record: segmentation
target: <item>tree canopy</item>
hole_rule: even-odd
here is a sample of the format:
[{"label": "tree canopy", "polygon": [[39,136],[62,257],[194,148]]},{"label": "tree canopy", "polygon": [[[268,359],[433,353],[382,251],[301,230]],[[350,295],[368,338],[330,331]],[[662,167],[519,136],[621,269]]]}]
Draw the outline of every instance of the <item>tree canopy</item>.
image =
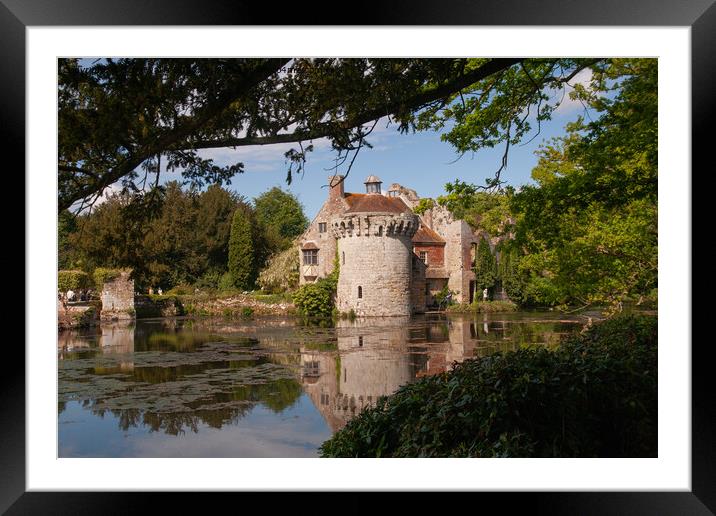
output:
[{"label": "tree canopy", "polygon": [[[326,59],[281,58],[277,59],[128,59],[99,59],[86,66],[77,59],[60,59],[58,83],[59,161],[59,211],[75,207],[77,212],[96,202],[106,188],[118,182],[134,202],[156,201],[161,196],[151,195],[160,185],[161,171],[180,171],[185,186],[200,187],[209,184],[225,184],[244,169],[240,151],[234,164],[220,165],[200,154],[201,149],[296,142],[296,147],[286,152],[288,182],[302,167],[315,139],[327,138],[343,162],[352,163],[360,149],[371,144],[367,139],[378,120],[386,116],[401,132],[442,128],[449,123],[453,125],[444,138],[461,153],[506,143],[506,149],[531,133],[532,125],[548,119],[560,100],[556,93],[586,67],[599,71],[605,60],[560,58],[544,59],[499,58],[403,59],[334,58]],[[496,185],[507,158],[507,154],[489,186]]]},{"label": "tree canopy", "polygon": [[537,184],[523,186],[517,192],[508,188],[500,192],[482,192],[478,187],[458,181],[446,185],[446,194],[437,200],[456,215],[489,230],[493,236],[515,236],[502,241],[502,255],[507,260],[500,268],[503,282],[510,296],[525,304],[606,304],[617,310],[627,300],[641,301],[655,298],[657,286],[657,214],[658,144],[657,61],[653,59],[611,59],[592,76],[588,84],[577,87],[572,94],[599,116],[586,120],[582,117],[567,126],[565,135],[543,144],[538,152],[539,160],[531,175]]}]

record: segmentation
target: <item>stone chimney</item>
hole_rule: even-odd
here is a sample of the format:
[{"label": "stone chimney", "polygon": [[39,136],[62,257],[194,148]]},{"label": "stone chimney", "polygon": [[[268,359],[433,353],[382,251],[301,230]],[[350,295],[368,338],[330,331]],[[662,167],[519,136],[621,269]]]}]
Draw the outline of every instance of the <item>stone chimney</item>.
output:
[{"label": "stone chimney", "polygon": [[333,176],[329,176],[328,180],[329,190],[329,199],[341,198],[344,197],[344,186],[343,175],[335,175]]}]

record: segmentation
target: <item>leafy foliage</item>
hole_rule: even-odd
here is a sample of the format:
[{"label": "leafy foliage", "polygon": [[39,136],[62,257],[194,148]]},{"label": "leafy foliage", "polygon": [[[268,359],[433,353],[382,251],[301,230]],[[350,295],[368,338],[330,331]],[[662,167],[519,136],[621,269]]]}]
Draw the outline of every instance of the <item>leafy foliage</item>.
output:
[{"label": "leafy foliage", "polygon": [[476,285],[481,291],[484,289],[492,289],[495,285],[498,277],[497,262],[488,242],[485,238],[481,238],[478,244],[477,248],[475,264],[475,277]]},{"label": "leafy foliage", "polygon": [[93,277],[95,285],[98,290],[102,290],[105,283],[109,282],[118,277],[119,277],[122,271],[121,269],[113,269],[98,267],[93,271]]},{"label": "leafy foliage", "polygon": [[[653,59],[608,59],[590,67],[587,84],[576,84],[570,95],[598,115],[567,125],[567,135],[544,144],[538,153],[539,161],[531,174],[537,185],[524,186],[517,192],[507,187],[501,192],[488,192],[482,187],[458,181],[446,185],[446,194],[436,201],[457,216],[493,236],[503,237],[498,275],[510,298],[524,305],[607,305],[610,312],[619,311],[625,301],[643,302],[654,298],[657,291],[657,82],[657,61]],[[491,142],[484,123],[489,114],[462,116],[458,109],[454,114],[456,126],[449,139],[465,151]],[[502,100],[487,101],[489,112],[497,109]],[[490,285],[492,279],[489,274],[486,280],[478,279],[478,284]]]},{"label": "leafy foliage", "polygon": [[366,409],[321,446],[323,457],[657,457],[657,322],[655,318],[640,316],[623,316],[597,324],[585,333],[574,336],[553,352],[540,346],[464,361],[449,372],[424,378],[402,387],[391,396],[379,398],[375,407]]},{"label": "leafy foliage", "polygon": [[92,283],[89,276],[86,272],[79,270],[60,270],[58,273],[58,292],[66,292],[70,290],[76,291],[81,289],[85,289],[91,287]]},{"label": "leafy foliage", "polygon": [[507,232],[511,227],[511,213],[509,207],[509,202],[514,193],[514,189],[509,186],[500,191],[491,192],[481,191],[479,187],[459,180],[445,184],[446,194],[437,198],[437,203],[450,211],[455,218],[464,220],[475,229],[480,229],[495,237]]},{"label": "leafy foliage", "polygon": [[[219,285],[228,268],[229,240],[234,212],[240,208],[249,214],[252,230],[255,267],[260,267],[270,253],[286,245],[284,237],[277,232],[282,231],[280,220],[289,220],[283,228],[287,235],[299,230],[305,217],[301,206],[294,197],[276,188],[262,194],[254,200],[261,208],[264,223],[259,223],[250,206],[243,197],[213,184],[202,193],[192,189],[184,190],[178,182],[170,182],[163,186],[162,201],[159,210],[151,216],[136,213],[136,206],[121,194],[114,195],[90,213],[74,218],[70,215],[60,215],[60,222],[66,218],[73,223],[67,226],[65,238],[68,244],[59,248],[60,263],[69,263],[75,268],[91,271],[97,267],[131,267],[139,289],[162,287],[165,291],[177,285],[192,285],[203,290],[232,289],[237,286]],[[274,204],[269,200],[274,194],[279,196],[279,204]]]},{"label": "leafy foliage", "polygon": [[[84,67],[78,59],[59,59],[58,95],[59,111],[59,210],[93,203],[110,185],[119,185],[132,202],[148,204],[156,200],[160,173],[180,171],[183,185],[199,189],[208,184],[226,184],[245,167],[240,161],[223,166],[201,156],[199,149],[295,142],[296,147],[286,152],[287,182],[302,168],[313,147],[301,143],[325,137],[344,160],[369,143],[370,124],[388,115],[401,132],[452,127],[443,137],[462,153],[503,143],[514,144],[530,133],[533,124],[550,118],[567,83],[582,69],[602,70],[605,59],[522,59],[518,58],[378,59],[225,59],[99,59]],[[497,176],[490,184],[500,184]]]},{"label": "leafy foliage", "polygon": [[263,290],[274,293],[283,292],[295,289],[299,283],[299,272],[300,264],[299,255],[296,247],[292,246],[285,250],[271,257],[264,269],[259,272],[258,283]]},{"label": "leafy foliage", "polygon": [[327,318],[335,316],[335,299],[340,271],[340,262],[338,256],[338,247],[337,245],[334,260],[334,269],[328,276],[319,279],[314,283],[306,284],[297,289],[293,296],[293,301],[299,313],[305,317],[320,318]]},{"label": "leafy foliage", "polygon": [[[143,215],[137,215],[131,202],[119,193],[111,197],[91,213],[78,217],[76,230],[67,236],[68,244],[66,250],[60,249],[60,261],[66,260],[76,268],[91,271],[96,267],[129,267],[133,269],[137,288],[160,287],[166,290],[178,285],[193,285],[201,289],[216,290],[223,274],[227,271],[229,239],[233,214],[239,206],[250,211],[250,205],[241,197],[215,185],[203,192],[182,189],[178,183],[170,182],[165,185],[161,209],[149,219]],[[261,263],[267,251],[267,237],[252,219],[256,234],[256,263]]]},{"label": "leafy foliage", "polygon": [[244,208],[239,208],[234,213],[229,244],[228,268],[235,287],[244,290],[250,290],[254,287],[258,272],[256,256],[257,243],[257,233],[251,210]]},{"label": "leafy foliage", "polygon": [[[539,186],[528,186],[512,199],[511,207],[519,219],[516,229],[516,244],[526,253],[520,267],[528,271],[561,302],[606,303],[618,310],[626,299],[644,299],[657,285],[657,62],[652,59],[612,60],[602,76],[594,76],[590,90],[577,90],[577,94],[602,115],[586,124],[582,119],[568,127],[568,135],[543,147],[538,165],[532,173]],[[613,98],[594,95],[594,91],[615,92]]]},{"label": "leafy foliage", "polygon": [[318,317],[327,318],[332,316],[335,304],[334,300],[336,292],[337,283],[330,277],[318,279],[315,283],[306,284],[297,289],[293,296],[293,300],[300,314],[309,317]]},{"label": "leafy foliage", "polygon": [[434,207],[435,203],[433,199],[429,198],[421,198],[417,206],[413,210],[415,214],[421,215],[425,213]]},{"label": "leafy foliage", "polygon": [[305,215],[302,206],[294,195],[274,186],[254,199],[255,212],[257,222],[261,225],[264,236],[267,240],[267,247],[271,253],[279,252],[288,248],[296,237],[300,236],[308,227],[309,221]]}]

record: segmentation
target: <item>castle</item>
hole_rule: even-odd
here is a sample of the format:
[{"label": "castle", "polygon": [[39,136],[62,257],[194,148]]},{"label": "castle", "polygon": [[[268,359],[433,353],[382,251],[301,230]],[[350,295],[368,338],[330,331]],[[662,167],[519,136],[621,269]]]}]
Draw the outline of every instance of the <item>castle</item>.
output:
[{"label": "castle", "polygon": [[339,312],[353,311],[357,316],[406,316],[427,311],[436,305],[436,294],[446,287],[454,293],[453,302],[468,303],[482,294],[476,290],[473,268],[476,246],[481,238],[489,238],[483,232],[473,230],[465,220],[456,220],[443,206],[435,205],[420,215],[413,212],[420,200],[415,191],[394,183],[383,195],[381,179],[371,174],[365,181],[366,193],[344,192],[344,176],[330,176],[328,197],[311,224],[298,241],[300,257],[300,284],[311,283],[330,274],[338,262],[339,272],[336,302]]}]

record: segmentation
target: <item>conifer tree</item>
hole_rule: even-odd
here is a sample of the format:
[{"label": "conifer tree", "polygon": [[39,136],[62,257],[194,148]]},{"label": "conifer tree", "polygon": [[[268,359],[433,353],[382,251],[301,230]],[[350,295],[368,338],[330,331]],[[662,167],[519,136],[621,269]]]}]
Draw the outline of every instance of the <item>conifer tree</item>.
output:
[{"label": "conifer tree", "polygon": [[247,207],[239,207],[234,213],[232,222],[229,245],[228,269],[237,288],[247,290],[253,288],[258,274],[255,252],[255,232],[252,214]]}]

